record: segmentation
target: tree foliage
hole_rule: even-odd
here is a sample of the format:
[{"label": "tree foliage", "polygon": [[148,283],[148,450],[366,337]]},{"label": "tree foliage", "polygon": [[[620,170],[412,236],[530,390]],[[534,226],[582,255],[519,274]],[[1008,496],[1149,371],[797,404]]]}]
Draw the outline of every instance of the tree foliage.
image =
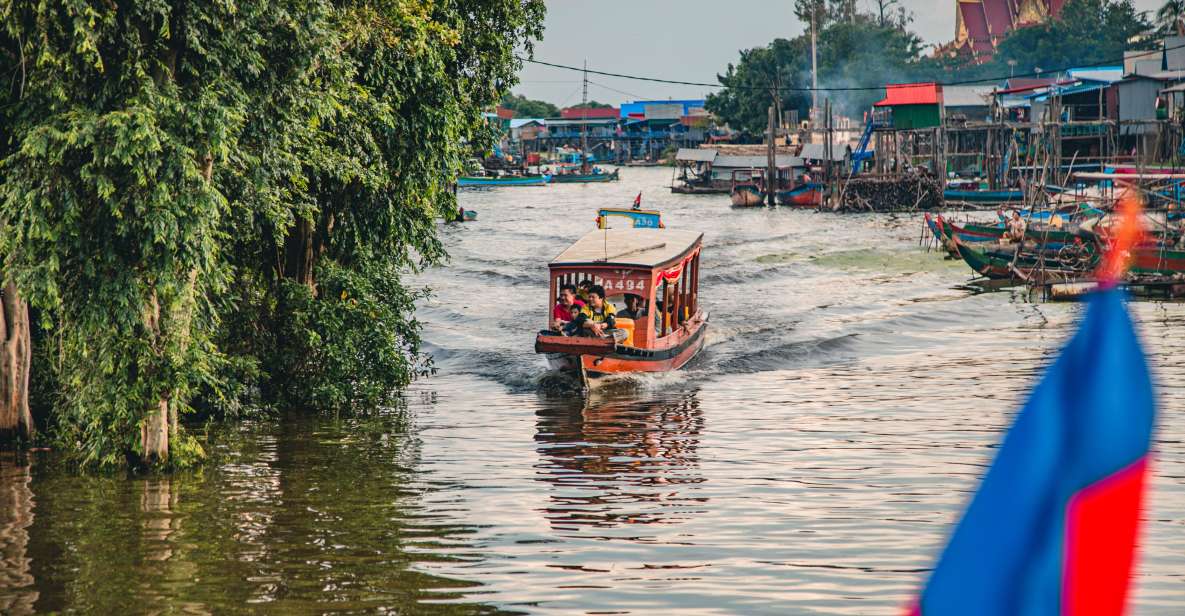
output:
[{"label": "tree foliage", "polygon": [[[0,270],[13,279],[41,316],[42,337],[55,343],[36,368],[34,378],[52,378],[54,425],[61,442],[86,463],[113,465],[125,459],[184,461],[200,452],[176,421],[194,403],[216,412],[279,404],[316,409],[357,409],[385,403],[424,366],[411,304],[418,292],[401,285],[401,273],[443,259],[434,218],[455,206],[449,188],[470,146],[482,140],[481,111],[495,104],[515,81],[516,51],[538,36],[544,7],[536,0],[380,0],[331,3],[319,0],[285,0],[248,4],[131,1],[116,3],[52,0],[41,3],[1,3],[0,74],[7,75],[0,97]],[[164,450],[151,438],[163,426]]]},{"label": "tree foliage", "polygon": [[508,94],[501,101],[501,106],[514,111],[516,117],[525,118],[555,118],[560,116],[560,109],[555,105],[545,101],[529,99],[522,95]]}]

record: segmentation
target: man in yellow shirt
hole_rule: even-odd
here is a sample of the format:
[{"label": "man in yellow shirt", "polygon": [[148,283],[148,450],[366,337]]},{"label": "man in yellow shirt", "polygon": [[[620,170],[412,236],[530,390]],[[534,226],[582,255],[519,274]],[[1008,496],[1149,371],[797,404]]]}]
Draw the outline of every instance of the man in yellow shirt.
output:
[{"label": "man in yellow shirt", "polygon": [[605,337],[608,330],[616,328],[615,309],[612,304],[606,301],[604,288],[600,285],[592,285],[588,290],[588,301],[582,309],[579,318],[581,328],[596,336]]}]

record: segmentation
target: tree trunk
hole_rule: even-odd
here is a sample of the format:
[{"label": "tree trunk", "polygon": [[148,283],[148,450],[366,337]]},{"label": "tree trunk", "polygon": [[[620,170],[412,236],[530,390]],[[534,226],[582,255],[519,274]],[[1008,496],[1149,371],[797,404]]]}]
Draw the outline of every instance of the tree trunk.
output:
[{"label": "tree trunk", "polygon": [[12,283],[6,283],[0,293],[2,306],[0,310],[0,433],[16,433],[26,437],[33,436],[34,428],[28,398],[31,358],[31,338],[28,306]]},{"label": "tree trunk", "polygon": [[[168,395],[166,395],[146,411],[146,415],[141,424],[141,460],[145,463],[162,462],[168,460],[170,424]],[[149,299],[149,304],[146,308],[144,316],[145,329],[152,340],[152,346],[160,348],[165,343],[161,340],[160,313],[160,302],[157,294],[154,290]]]}]

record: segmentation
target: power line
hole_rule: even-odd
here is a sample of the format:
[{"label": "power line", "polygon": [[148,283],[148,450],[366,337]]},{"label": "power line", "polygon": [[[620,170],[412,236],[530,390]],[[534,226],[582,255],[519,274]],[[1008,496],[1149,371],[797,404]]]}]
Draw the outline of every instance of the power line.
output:
[{"label": "power line", "polygon": [[[588,73],[599,75],[647,82],[717,88],[729,88],[741,90],[769,91],[771,86],[730,85],[673,80],[607,72],[588,69]],[[935,82],[941,86],[968,85],[991,82],[997,82],[1018,77],[1038,77],[1044,74],[1054,74],[1077,68],[1089,68],[1077,66],[1068,66],[1060,68],[1003,76],[961,80],[946,82]],[[776,88],[781,91],[798,92],[827,91],[832,92],[848,92],[877,91],[885,89],[884,85],[874,86],[821,87],[816,88],[783,86]],[[531,59],[517,56],[520,61],[549,67],[582,72],[583,68]],[[1123,64],[1124,59],[1111,60],[1095,63],[1096,66]],[[1185,48],[1185,44],[1159,49],[1161,53]]]}]

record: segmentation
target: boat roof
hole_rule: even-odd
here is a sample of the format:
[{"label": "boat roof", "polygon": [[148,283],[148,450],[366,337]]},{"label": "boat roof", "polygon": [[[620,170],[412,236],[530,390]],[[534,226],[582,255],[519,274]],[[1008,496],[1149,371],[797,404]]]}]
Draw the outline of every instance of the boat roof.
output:
[{"label": "boat roof", "polygon": [[610,264],[652,268],[662,265],[681,257],[702,240],[702,233],[696,231],[661,229],[630,228],[597,230],[589,232],[552,260],[549,266],[554,267],[599,264]]}]

